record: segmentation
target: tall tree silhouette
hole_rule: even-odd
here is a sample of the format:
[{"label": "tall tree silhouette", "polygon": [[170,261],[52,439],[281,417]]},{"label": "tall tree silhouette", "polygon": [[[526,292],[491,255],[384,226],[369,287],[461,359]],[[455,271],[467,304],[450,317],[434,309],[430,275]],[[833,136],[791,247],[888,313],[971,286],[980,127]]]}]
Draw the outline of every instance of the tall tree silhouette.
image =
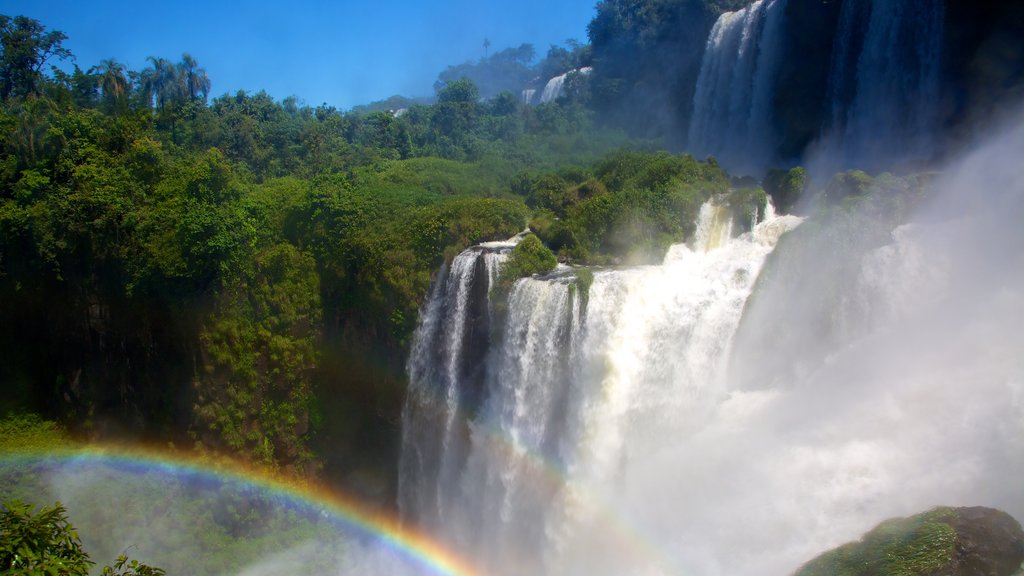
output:
[{"label": "tall tree silhouette", "polygon": [[105,59],[94,69],[95,73],[100,74],[99,83],[103,98],[112,108],[117,109],[126,101],[127,92],[129,87],[129,82],[124,65],[113,59]]},{"label": "tall tree silhouette", "polygon": [[201,99],[205,102],[209,91],[211,87],[211,83],[205,69],[199,67],[197,61],[188,53],[182,54],[182,61],[178,64],[179,76],[185,92],[189,100],[194,100]]},{"label": "tall tree silhouette", "polygon": [[147,60],[151,63],[151,66],[143,70],[140,76],[143,99],[147,104],[152,105],[154,98],[158,108],[163,108],[169,103],[178,101],[183,93],[183,87],[177,67],[167,59],[150,56]]}]

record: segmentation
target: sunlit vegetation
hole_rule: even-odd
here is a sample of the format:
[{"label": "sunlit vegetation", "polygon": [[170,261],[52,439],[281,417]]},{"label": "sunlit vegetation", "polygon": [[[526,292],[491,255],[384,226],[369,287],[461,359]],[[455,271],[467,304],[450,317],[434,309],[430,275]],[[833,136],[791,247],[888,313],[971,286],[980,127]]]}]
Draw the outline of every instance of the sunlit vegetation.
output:
[{"label": "sunlit vegetation", "polygon": [[[498,51],[476,64],[450,68],[440,75],[434,104],[410,102],[402,113],[307,106],[293,98],[278,102],[262,92],[213,95],[213,80],[187,52],[177,61],[154,56],[138,71],[111,59],[67,73],[50,65],[71,62],[64,35],[28,18],[0,19],[0,267],[1,383],[0,413],[37,413],[60,422],[76,437],[107,439],[125,436],[189,447],[203,454],[225,454],[287,474],[375,478],[367,497],[391,499],[407,349],[432,278],[442,263],[474,243],[511,237],[529,226],[535,233],[518,249],[528,261],[508,279],[550,269],[556,260],[579,264],[649,263],[659,261],[670,244],[688,239],[701,202],[730,188],[729,178],[715,163],[654,150],[594,120],[588,76],[570,74],[571,89],[555,102],[530,107],[506,89],[485,82],[511,70],[547,77],[591,64],[590,46],[552,47],[536,64],[531,46]],[[19,436],[26,445],[40,445],[32,434]]]},{"label": "sunlit vegetation", "polygon": [[667,153],[620,152],[611,155],[589,168],[565,168],[561,173],[541,175],[531,183],[526,202],[538,209],[530,227],[564,260],[582,263],[651,263],[660,261],[670,244],[684,241],[691,236],[701,204],[714,194],[723,193],[731,189],[728,177],[716,164],[699,162],[688,156],[680,156]]},{"label": "sunlit vegetation", "polygon": [[502,266],[497,283],[496,290],[507,292],[511,285],[518,279],[551,271],[556,267],[557,261],[555,257],[547,247],[534,235],[530,234],[525,237],[515,246]]},{"label": "sunlit vegetation", "polygon": [[[599,127],[584,102],[571,96],[531,108],[508,92],[485,93],[470,80],[442,73],[435,104],[412,104],[404,113],[343,111],[243,92],[212,97],[214,83],[196,59],[185,53],[176,61],[155,56],[139,71],[111,59],[80,69],[62,44],[66,36],[26,17],[0,19],[0,300],[3,397],[0,412],[35,413],[63,422],[70,434],[91,438],[135,437],[233,456],[288,473],[339,475],[393,467],[407,347],[432,276],[443,262],[474,243],[511,237],[552,208],[569,231],[548,246],[569,258],[598,260],[631,240],[610,240],[624,231],[660,247],[681,235],[698,200],[724,181],[717,170],[678,156],[607,153],[631,143],[620,132]],[[536,66],[556,74],[587,63],[586,46],[554,49]],[[495,52],[488,65],[526,61],[529,50]],[[42,446],[31,433],[3,440]],[[542,182],[558,181],[543,197]],[[634,168],[614,168],[630,157]]]},{"label": "sunlit vegetation", "polygon": [[1020,543],[1024,537],[1019,523],[1004,512],[984,507],[962,508],[937,507],[929,511],[906,518],[895,518],[884,521],[855,542],[848,543],[821,555],[804,565],[794,576],[838,575],[843,576],[864,576],[872,574],[888,574],[906,576],[933,574],[964,574],[977,573],[1004,574],[1019,573],[1021,556]]}]

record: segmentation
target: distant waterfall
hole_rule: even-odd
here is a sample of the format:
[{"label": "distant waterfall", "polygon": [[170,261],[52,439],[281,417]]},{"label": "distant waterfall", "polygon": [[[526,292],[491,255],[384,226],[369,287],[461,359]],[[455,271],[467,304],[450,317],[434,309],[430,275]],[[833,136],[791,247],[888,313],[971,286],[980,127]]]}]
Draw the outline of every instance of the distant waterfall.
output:
[{"label": "distant waterfall", "polygon": [[730,170],[756,172],[772,160],[772,152],[776,139],[772,122],[773,95],[780,62],[782,31],[787,0],[759,0],[740,11],[722,13],[709,34],[694,96],[694,109],[689,131],[689,150],[698,157],[713,155]]},{"label": "distant waterfall", "polygon": [[772,215],[741,238],[731,238],[731,212],[708,204],[702,209],[694,246],[673,245],[662,265],[597,271],[586,295],[571,269],[563,266],[547,277],[521,279],[511,288],[503,329],[495,342],[476,332],[490,347],[482,381],[474,370],[482,355],[467,353],[470,309],[483,307],[469,296],[490,275],[501,256],[484,261],[488,253],[475,248],[461,254],[437,282],[426,304],[410,363],[410,393],[403,420],[405,443],[401,465],[400,500],[403,515],[500,574],[583,574],[589,566],[604,574],[644,571],[628,553],[588,554],[576,547],[602,529],[593,503],[612,499],[628,463],[648,459],[666,438],[698,429],[723,394],[723,369],[740,315],[764,259],[782,233],[799,223],[795,217]]},{"label": "distant waterfall", "polygon": [[552,78],[547,82],[541,94],[539,102],[541,104],[552,102],[563,96],[565,82],[568,76],[574,73],[582,75],[589,75],[593,68],[588,67],[584,67],[579,69],[570,71]]},{"label": "distant waterfall", "polygon": [[567,74],[567,73],[552,77],[546,84],[541,94],[540,99],[540,104],[551,102],[557,99],[561,94],[562,90]]},{"label": "distant waterfall", "polygon": [[833,51],[829,90],[831,120],[826,139],[827,152],[838,156],[843,164],[867,168],[891,166],[900,161],[928,160],[934,152],[934,140],[937,132],[944,6],[942,0],[844,0]]}]

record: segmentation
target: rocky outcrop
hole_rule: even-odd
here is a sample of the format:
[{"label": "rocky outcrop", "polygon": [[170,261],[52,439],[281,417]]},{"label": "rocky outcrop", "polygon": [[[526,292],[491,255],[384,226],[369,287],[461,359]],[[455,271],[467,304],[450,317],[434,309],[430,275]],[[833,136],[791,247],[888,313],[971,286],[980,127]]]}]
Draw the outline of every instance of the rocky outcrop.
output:
[{"label": "rocky outcrop", "polygon": [[940,507],[912,517],[887,520],[866,534],[860,541],[846,544],[823,554],[803,566],[794,576],[874,576],[879,575],[926,576],[1013,576],[1021,573],[1024,560],[1024,533],[1019,522],[1005,512],[983,507],[948,508]]}]

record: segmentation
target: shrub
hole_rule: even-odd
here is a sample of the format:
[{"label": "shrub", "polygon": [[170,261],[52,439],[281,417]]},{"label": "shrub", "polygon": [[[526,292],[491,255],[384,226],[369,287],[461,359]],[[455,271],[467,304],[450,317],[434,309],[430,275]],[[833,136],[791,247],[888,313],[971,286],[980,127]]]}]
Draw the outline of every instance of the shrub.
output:
[{"label": "shrub", "polygon": [[796,167],[789,170],[783,170],[775,169],[769,170],[762,183],[762,187],[773,199],[776,209],[782,213],[789,213],[797,203],[806,189],[807,183],[807,174],[805,169],[801,167]]},{"label": "shrub", "polygon": [[531,234],[522,239],[516,246],[501,267],[496,288],[500,294],[507,294],[516,280],[536,274],[544,273],[553,270],[557,265],[557,260],[554,255],[540,240],[536,235]]}]

